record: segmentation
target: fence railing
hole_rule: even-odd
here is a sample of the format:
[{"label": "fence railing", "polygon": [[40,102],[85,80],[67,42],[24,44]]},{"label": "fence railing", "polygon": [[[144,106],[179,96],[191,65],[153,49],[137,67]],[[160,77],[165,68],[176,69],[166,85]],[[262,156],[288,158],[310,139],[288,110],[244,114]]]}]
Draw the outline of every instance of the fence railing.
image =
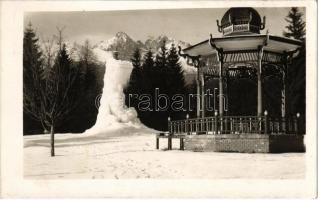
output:
[{"label": "fence railing", "polygon": [[254,116],[213,116],[215,117],[196,118],[181,120],[168,120],[168,129],[170,134],[244,134],[242,133],[250,134],[289,134],[298,134],[299,130],[299,121],[297,117],[287,118],[270,118],[266,116],[260,116],[262,117]]}]

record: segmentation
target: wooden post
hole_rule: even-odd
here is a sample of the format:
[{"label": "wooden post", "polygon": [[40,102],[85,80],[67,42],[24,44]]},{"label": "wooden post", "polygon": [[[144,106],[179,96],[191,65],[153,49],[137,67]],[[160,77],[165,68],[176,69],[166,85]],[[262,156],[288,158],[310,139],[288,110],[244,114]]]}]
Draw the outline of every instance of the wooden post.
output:
[{"label": "wooden post", "polygon": [[223,102],[224,98],[223,87],[223,52],[221,49],[218,53],[219,65],[219,107],[220,125],[220,134],[222,134],[223,128],[223,118],[224,106]]},{"label": "wooden post", "polygon": [[190,131],[189,133],[190,135],[193,131],[193,127],[192,122],[193,121],[189,122]]},{"label": "wooden post", "polygon": [[258,117],[262,116],[263,111],[262,110],[262,82],[261,78],[262,70],[262,64],[263,50],[263,46],[259,46],[258,59],[257,77],[257,113]]},{"label": "wooden post", "polygon": [[286,128],[287,123],[286,122],[286,118],[285,117],[281,119],[282,123],[282,127],[281,125],[282,131],[284,133],[288,133],[287,130],[287,126]]},{"label": "wooden post", "polygon": [[172,137],[170,134],[168,137],[168,150],[171,150],[172,148]]},{"label": "wooden post", "polygon": [[230,133],[233,134],[234,133],[233,128],[233,120],[235,119],[231,118],[230,119]]},{"label": "wooden post", "polygon": [[285,130],[285,133],[288,133],[287,128],[287,124],[288,124],[286,119],[287,105],[287,95],[286,91],[287,83],[287,79],[288,71],[287,73],[288,67],[288,55],[285,51],[283,57],[283,70],[284,68],[282,80],[283,82],[283,86],[281,94],[282,95],[281,110],[281,114],[283,122],[283,124],[282,124]]},{"label": "wooden post", "polygon": [[225,77],[226,75],[225,80],[225,89],[226,87],[225,92],[224,100],[226,105],[225,105],[224,109],[227,108],[225,111],[225,115],[228,115],[229,108],[228,103],[228,99],[227,99],[229,96],[229,71],[230,70],[226,69],[226,72],[225,75],[226,73]]},{"label": "wooden post", "polygon": [[180,123],[182,122],[176,122],[177,130],[176,128],[176,133],[179,134],[180,132]]},{"label": "wooden post", "polygon": [[218,134],[218,114],[219,113],[215,112],[215,134]]},{"label": "wooden post", "polygon": [[262,131],[262,122],[261,117],[263,112],[262,103],[263,105],[262,98],[262,75],[261,77],[262,71],[262,64],[263,50],[263,46],[259,46],[258,57],[257,77],[257,114],[259,122],[258,125],[259,126],[258,129],[260,135]]},{"label": "wooden post", "polygon": [[224,131],[223,131],[226,135],[228,132],[228,121],[226,117],[224,119]]},{"label": "wooden post", "polygon": [[51,125],[51,131],[50,129],[51,134],[50,132],[51,136],[50,134],[51,138],[50,137],[51,142],[50,140],[51,146],[51,157],[54,157],[55,155],[55,143],[54,139],[55,141],[54,134],[54,127],[55,126]]},{"label": "wooden post", "polygon": [[287,133],[286,128],[287,130],[286,126],[287,125],[286,123],[286,119],[285,121],[286,117],[286,90],[285,81],[283,81],[283,89],[281,93],[282,97],[281,111],[282,121],[282,129],[283,129],[285,133]]},{"label": "wooden post", "polygon": [[195,133],[197,134],[199,130],[199,118],[195,119]]},{"label": "wooden post", "polygon": [[159,149],[159,137],[157,135],[156,140],[156,149]]},{"label": "wooden post", "polygon": [[187,114],[186,117],[186,124],[185,122],[186,129],[185,131],[187,132],[185,133],[189,135],[190,134],[189,127],[189,114]]},{"label": "wooden post", "polygon": [[185,124],[185,134],[188,134],[189,133],[188,120],[189,119],[186,119]]},{"label": "wooden post", "polygon": [[201,114],[201,118],[204,118],[205,116],[205,94],[204,85],[205,85],[204,81],[204,77],[203,72],[200,76],[201,80],[201,107],[202,109]]},{"label": "wooden post", "polygon": [[241,117],[239,118],[240,122],[240,132],[243,133],[243,129],[242,118]]},{"label": "wooden post", "polygon": [[264,116],[265,114],[264,119],[265,122],[264,123],[264,134],[268,134],[268,120],[267,111],[265,111]]},{"label": "wooden post", "polygon": [[252,118],[250,116],[249,121],[249,133],[252,133]]},{"label": "wooden post", "polygon": [[222,119],[224,110],[223,99],[224,94],[223,93],[223,52],[220,48],[220,50],[217,55],[218,55],[219,65],[219,108],[220,124],[220,134],[222,134],[223,126]]},{"label": "wooden post", "polygon": [[200,104],[201,106],[200,98],[201,100],[200,95],[200,84],[199,75],[200,77],[199,72],[200,74],[199,69],[198,67],[197,70],[197,75],[196,79],[197,89],[197,97],[196,95],[197,99],[197,118],[200,118],[200,113],[201,109],[200,106],[201,108]]},{"label": "wooden post", "polygon": [[168,130],[169,134],[172,134],[172,128],[171,123],[171,119],[172,118],[168,117]]},{"label": "wooden post", "polygon": [[224,94],[223,93],[223,52],[220,52],[219,59],[219,114],[221,118],[223,115],[224,110],[223,99]]},{"label": "wooden post", "polygon": [[180,140],[180,150],[184,150],[184,138],[181,137]]},{"label": "wooden post", "polygon": [[[284,79],[286,78],[283,78],[283,88],[281,92],[282,99],[281,106],[281,114],[282,118],[285,118],[286,116],[286,88]],[[285,77],[284,75],[283,77]]]},{"label": "wooden post", "polygon": [[295,125],[295,134],[299,134],[300,130],[299,132],[299,123],[300,113],[298,113],[296,114]]}]

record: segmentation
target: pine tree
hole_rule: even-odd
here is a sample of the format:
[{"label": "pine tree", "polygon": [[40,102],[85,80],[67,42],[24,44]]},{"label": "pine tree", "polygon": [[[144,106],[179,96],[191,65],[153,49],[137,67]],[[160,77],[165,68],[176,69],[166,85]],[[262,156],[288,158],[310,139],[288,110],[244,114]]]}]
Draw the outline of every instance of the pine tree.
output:
[{"label": "pine tree", "polygon": [[292,7],[287,16],[285,19],[289,24],[286,27],[287,31],[284,31],[283,34],[286,37],[291,37],[295,39],[304,40],[306,32],[305,29],[305,23],[302,18],[303,16],[303,15],[299,10],[297,7]]},{"label": "pine tree", "polygon": [[154,70],[154,65],[155,65],[152,51],[150,50],[148,50],[144,56],[143,58],[142,71],[142,77],[143,89],[145,93],[153,93],[152,89],[154,86],[154,84],[153,79],[155,75]]},{"label": "pine tree", "polygon": [[[166,80],[166,86],[167,95],[168,93],[170,99],[172,99],[174,95],[182,95],[186,94],[186,90],[184,76],[181,64],[179,62],[179,56],[176,48],[173,43],[172,45],[168,52],[167,59],[167,73],[164,75]],[[177,111],[173,110],[170,106],[170,108],[166,114],[169,116],[176,118],[184,117],[184,113],[180,111]]]},{"label": "pine tree", "polygon": [[151,50],[148,50],[144,56],[143,58],[143,62],[142,66],[145,71],[147,68],[152,69],[154,67],[154,63],[153,54]]},{"label": "pine tree", "polygon": [[132,59],[131,59],[133,67],[138,68],[140,69],[141,67],[141,53],[139,48],[137,48],[134,52]]},{"label": "pine tree", "polygon": [[180,63],[179,62],[179,55],[178,55],[176,47],[173,45],[172,45],[168,53],[167,60],[167,68],[168,72],[167,77],[168,78],[167,83],[167,87],[171,88],[172,94],[176,94],[176,93],[180,94],[184,94],[185,90],[185,82],[182,67]]},{"label": "pine tree", "polygon": [[[306,90],[306,46],[305,42],[306,34],[305,27],[306,25],[302,18],[303,14],[299,10],[298,8],[293,7],[290,11],[285,19],[289,23],[286,27],[287,31],[283,32],[284,36],[291,38],[302,40],[303,44],[299,51],[298,56],[294,58],[288,68],[287,79],[287,87],[288,85],[287,92],[288,100],[287,104],[289,108],[288,110],[288,115],[294,115],[299,112],[302,116],[306,116],[306,94],[305,96]],[[300,125],[302,129],[304,132],[305,123],[304,119]]]},{"label": "pine tree", "polygon": [[24,33],[23,50],[23,66],[24,86],[28,87],[32,87],[32,83],[34,78],[40,78],[40,76],[38,77],[33,77],[33,72],[41,73],[42,69],[42,54],[38,45],[38,39],[32,27],[33,26],[30,22]]},{"label": "pine tree", "polygon": [[[138,89],[139,93],[137,94],[143,94],[153,96],[154,88],[154,82],[153,82],[155,74],[154,73],[154,61],[153,54],[151,50],[148,50],[144,55],[142,58],[142,62],[140,71],[140,78],[138,82],[139,85],[140,83],[140,87]],[[137,103],[134,106],[138,114],[138,116],[143,123],[147,126],[148,126],[152,127],[154,122],[156,118],[154,115],[155,113],[151,111],[143,111],[139,109]],[[139,66],[139,53],[135,52],[134,57],[132,63],[133,61],[134,68]]]},{"label": "pine tree", "polygon": [[[28,118],[31,118],[36,121],[40,121],[40,119],[36,108],[41,106],[41,98],[42,74],[43,70],[42,65],[42,54],[39,47],[38,43],[38,39],[35,32],[32,27],[32,23],[29,23],[27,28],[25,29],[23,41],[23,102],[24,122],[27,121],[31,122]],[[28,124],[24,124],[24,131],[27,125]]]},{"label": "pine tree", "polygon": [[154,77],[154,84],[157,89],[158,87],[160,91],[165,92],[166,92],[167,86],[165,75],[167,74],[167,58],[168,54],[166,46],[166,41],[164,40],[156,56],[155,63],[155,67],[154,72],[156,75],[156,77]]},{"label": "pine tree", "polygon": [[303,46],[300,51],[298,56],[294,59],[293,60],[290,66],[290,71],[289,76],[291,77],[290,80],[289,90],[291,99],[290,98],[291,112],[294,113],[294,114],[298,112],[302,115],[305,116],[306,106],[306,61],[305,59],[306,55],[305,46]]},{"label": "pine tree", "polygon": [[166,46],[166,41],[163,41],[163,42],[156,56],[156,60],[155,63],[156,67],[161,68],[162,68],[166,67],[167,61],[167,54],[168,54]]},{"label": "pine tree", "polygon": [[139,48],[137,48],[134,52],[131,60],[132,62],[133,67],[128,84],[124,92],[126,96],[126,105],[135,107],[136,109],[137,103],[136,105],[137,102],[135,98],[131,98],[130,94],[131,95],[138,94],[138,95],[142,93],[143,92],[142,85],[143,87],[142,80],[141,60],[141,53]]},{"label": "pine tree", "polygon": [[142,92],[142,77],[141,60],[141,53],[139,48],[137,48],[134,53],[133,55],[132,62],[133,68],[130,79],[130,83],[131,85],[133,90],[131,92],[135,93],[136,94],[141,94]]}]

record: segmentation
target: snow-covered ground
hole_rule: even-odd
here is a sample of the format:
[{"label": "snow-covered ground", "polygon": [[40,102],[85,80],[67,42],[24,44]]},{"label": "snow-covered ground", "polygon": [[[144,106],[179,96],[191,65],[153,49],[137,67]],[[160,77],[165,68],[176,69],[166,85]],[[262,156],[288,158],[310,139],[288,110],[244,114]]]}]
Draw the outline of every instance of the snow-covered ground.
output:
[{"label": "snow-covered ground", "polygon": [[218,153],[214,152],[194,152],[177,150],[179,146],[179,141],[175,140],[173,146],[176,149],[171,151],[166,151],[167,141],[162,139],[159,150],[155,150],[155,136],[152,131],[141,128],[130,128],[116,129],[116,128],[106,134],[96,134],[92,136],[86,134],[82,135],[74,134],[56,134],[56,157],[50,157],[49,139],[49,135],[24,136],[24,172],[25,178],[36,179],[74,179],[78,178],[89,179],[126,179],[159,178],[163,179],[186,178],[214,179],[233,178],[272,179],[297,179],[305,177],[305,154],[301,153],[267,154]]}]

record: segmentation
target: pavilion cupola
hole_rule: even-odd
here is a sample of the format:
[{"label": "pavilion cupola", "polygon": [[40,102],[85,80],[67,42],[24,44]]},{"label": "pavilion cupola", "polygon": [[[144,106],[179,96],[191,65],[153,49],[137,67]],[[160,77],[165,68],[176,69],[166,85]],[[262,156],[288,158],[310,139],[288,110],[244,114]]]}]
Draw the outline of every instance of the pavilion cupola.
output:
[{"label": "pavilion cupola", "polygon": [[219,20],[217,20],[218,31],[223,33],[224,36],[240,35],[253,34],[260,34],[260,30],[263,30],[265,27],[265,15],[263,18],[263,23],[259,14],[255,9],[248,7],[239,7],[237,8],[230,8],[224,15],[221,20],[221,24],[219,24]]}]

